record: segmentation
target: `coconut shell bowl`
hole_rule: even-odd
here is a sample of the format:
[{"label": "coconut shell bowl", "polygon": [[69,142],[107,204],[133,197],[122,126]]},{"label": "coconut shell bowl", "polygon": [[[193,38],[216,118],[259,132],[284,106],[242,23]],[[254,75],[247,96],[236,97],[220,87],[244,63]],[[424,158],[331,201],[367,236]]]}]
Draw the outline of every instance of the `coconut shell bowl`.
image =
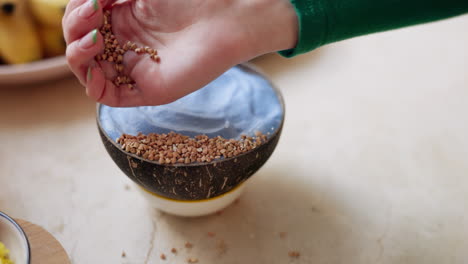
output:
[{"label": "coconut shell bowl", "polygon": [[[109,155],[121,170],[134,182],[153,207],[168,213],[181,216],[200,216],[214,213],[229,205],[238,198],[246,184],[246,181],[262,167],[272,154],[277,145],[282,129],[285,115],[284,102],[279,90],[264,75],[249,65],[239,65],[230,69],[205,87],[168,105],[124,108],[116,108],[98,104],[97,109],[97,124],[102,141]],[[116,140],[123,134],[136,135],[140,132],[144,134],[154,133],[163,134],[174,132],[187,136],[206,135],[211,138],[219,136],[228,139],[240,139],[242,135],[254,137],[256,132],[260,132],[268,137],[266,141],[253,149],[233,157],[226,158],[222,157],[208,162],[164,164],[143,158],[125,151]]]}]

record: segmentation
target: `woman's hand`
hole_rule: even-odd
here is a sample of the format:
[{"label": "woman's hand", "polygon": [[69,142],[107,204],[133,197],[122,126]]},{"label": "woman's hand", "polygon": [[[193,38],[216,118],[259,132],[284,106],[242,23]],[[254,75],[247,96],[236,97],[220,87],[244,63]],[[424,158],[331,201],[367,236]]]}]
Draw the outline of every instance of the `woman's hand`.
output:
[{"label": "woman's hand", "polygon": [[169,103],[202,87],[233,66],[262,54],[294,47],[297,40],[297,18],[294,9],[288,0],[131,0],[115,5],[112,10],[112,25],[114,34],[122,44],[131,41],[141,46],[148,46],[157,50],[161,59],[160,63],[156,63],[147,56],[137,55],[131,51],[124,55],[125,74],[131,77],[136,83],[135,90],[124,86],[116,87],[112,81],[117,74],[108,62],[95,62],[94,57],[103,51],[103,37],[99,32],[103,19],[103,7],[112,5],[113,0],[71,0],[67,7],[63,20],[64,35],[68,45],[66,55],[71,69],[86,88],[88,96],[101,103],[112,106],[129,106],[156,105]]}]

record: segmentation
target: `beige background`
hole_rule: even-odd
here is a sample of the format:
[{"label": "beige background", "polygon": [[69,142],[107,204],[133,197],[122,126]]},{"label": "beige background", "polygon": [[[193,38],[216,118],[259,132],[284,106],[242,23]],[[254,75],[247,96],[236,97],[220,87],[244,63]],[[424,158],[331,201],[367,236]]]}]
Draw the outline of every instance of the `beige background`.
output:
[{"label": "beige background", "polygon": [[[84,96],[84,91],[74,79],[67,79],[29,87],[0,87],[0,210],[43,226],[62,243],[74,263],[186,263],[186,257],[197,257],[201,263],[312,263],[316,264],[413,263],[435,264],[468,263],[468,16],[452,20],[354,39],[325,47],[303,56],[288,60],[273,54],[255,61],[274,80],[284,93],[287,111],[286,122],[280,144],[267,165],[254,176],[239,204],[232,206],[222,214],[198,219],[179,219],[150,210],[133,186],[127,191],[125,187],[129,182],[107,155],[98,136],[95,123],[95,105]],[[298,260],[290,260],[287,253],[290,249],[302,252]],[[190,250],[183,249],[184,241],[191,241],[195,246]],[[176,257],[169,252],[172,247],[180,248]],[[162,252],[169,256],[166,262],[158,260]],[[283,231],[289,234],[281,240],[277,233]],[[208,231],[217,233],[213,239],[205,235]]]}]

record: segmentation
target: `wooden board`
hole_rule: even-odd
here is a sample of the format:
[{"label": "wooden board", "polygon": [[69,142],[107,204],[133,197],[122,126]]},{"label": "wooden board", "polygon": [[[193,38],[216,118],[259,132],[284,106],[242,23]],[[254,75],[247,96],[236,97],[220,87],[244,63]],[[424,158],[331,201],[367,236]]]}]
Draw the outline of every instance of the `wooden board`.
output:
[{"label": "wooden board", "polygon": [[16,219],[17,223],[22,227],[26,234],[28,238],[30,244],[31,250],[31,264],[71,264],[67,254],[62,246],[51,234],[41,227],[21,219]]}]

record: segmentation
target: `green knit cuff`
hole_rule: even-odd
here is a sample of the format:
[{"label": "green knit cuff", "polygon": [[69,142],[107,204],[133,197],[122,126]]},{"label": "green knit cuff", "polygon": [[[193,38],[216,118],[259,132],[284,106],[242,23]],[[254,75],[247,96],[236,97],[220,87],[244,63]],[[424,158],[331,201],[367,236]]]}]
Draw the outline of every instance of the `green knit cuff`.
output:
[{"label": "green knit cuff", "polygon": [[298,42],[295,48],[281,51],[278,53],[285,57],[293,57],[300,54],[308,52],[323,45],[326,39],[327,20],[324,2],[325,0],[290,0],[294,7],[298,18],[299,31],[298,32]]}]

